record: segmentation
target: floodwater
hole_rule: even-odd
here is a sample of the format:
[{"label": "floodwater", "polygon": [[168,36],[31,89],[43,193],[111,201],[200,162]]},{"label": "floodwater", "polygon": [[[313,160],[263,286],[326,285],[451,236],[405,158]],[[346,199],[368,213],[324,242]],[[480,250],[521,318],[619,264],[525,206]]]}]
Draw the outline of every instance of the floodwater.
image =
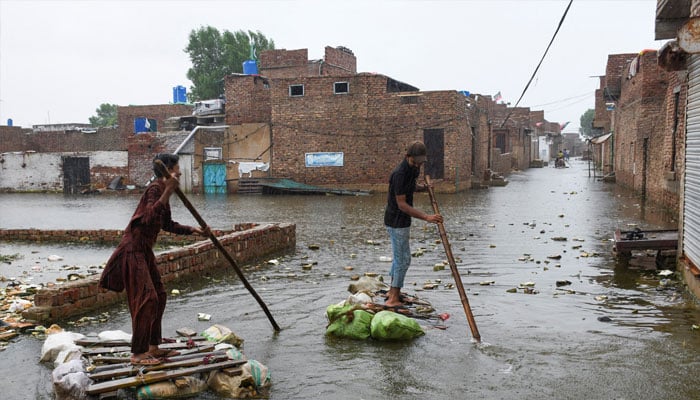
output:
[{"label": "floodwater", "polygon": [[[193,204],[211,227],[224,229],[241,222],[291,222],[297,225],[297,252],[279,258],[279,266],[263,263],[246,267],[246,275],[283,330],[276,335],[264,313],[232,272],[176,285],[183,294],[169,298],[163,323],[166,335],[183,326],[202,331],[214,323],[225,325],[245,339],[244,354],[268,366],[272,376],[270,399],[456,399],[469,398],[498,399],[532,398],[555,399],[700,399],[694,368],[700,365],[700,332],[693,327],[700,322],[698,306],[674,275],[664,281],[656,272],[636,269],[612,256],[610,239],[616,228],[628,229],[633,223],[645,229],[675,229],[675,222],[661,211],[642,206],[631,193],[589,177],[586,163],[572,159],[570,169],[532,169],[510,175],[508,186],[436,196],[482,341],[473,341],[457,290],[444,286],[453,282],[449,268],[435,272],[432,267],[446,258],[436,227],[414,220],[411,248],[426,248],[424,256],[413,258],[404,289],[429,301],[441,313],[450,313],[446,330],[434,329],[431,322],[421,320],[427,335],[405,344],[347,340],[325,336],[325,308],[346,298],[351,275],[367,272],[387,273],[391,264],[379,260],[391,255],[390,244],[382,223],[385,194],[355,197],[317,196],[189,196]],[[135,196],[102,196],[69,198],[58,195],[1,194],[0,228],[124,228],[139,197]],[[2,399],[51,399],[50,366],[38,362],[43,341],[23,334],[0,353],[0,372],[4,381]],[[46,271],[30,268],[39,264],[50,270],[50,264],[41,257],[66,250],[62,264],[89,265],[107,257],[112,248],[86,249],[82,258],[79,250],[58,247],[34,250],[34,258],[13,262],[14,269],[29,269],[37,281],[49,279]],[[62,325],[67,329],[83,333],[117,329],[131,332],[126,306],[116,306],[106,322],[83,326]],[[173,196],[174,219],[189,225],[196,222]],[[535,284],[533,294],[507,292],[529,281]],[[7,243],[0,245],[0,254],[29,251]],[[416,197],[416,206],[429,211],[430,204],[426,193]],[[424,283],[440,281],[439,288],[421,291]],[[213,315],[209,323],[196,320],[199,312]],[[311,271],[301,270],[302,263],[317,262]],[[557,281],[571,281],[570,285],[558,288]],[[197,398],[217,399],[211,392]],[[316,243],[320,250],[308,249]]]}]

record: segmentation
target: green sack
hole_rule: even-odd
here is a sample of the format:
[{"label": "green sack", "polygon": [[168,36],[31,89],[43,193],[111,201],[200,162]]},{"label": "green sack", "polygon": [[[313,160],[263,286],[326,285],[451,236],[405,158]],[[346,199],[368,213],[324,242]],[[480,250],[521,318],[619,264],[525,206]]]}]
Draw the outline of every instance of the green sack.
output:
[{"label": "green sack", "polygon": [[370,329],[371,337],[378,340],[409,340],[425,334],[421,326],[413,319],[404,315],[390,311],[385,310],[377,313],[372,319]]},{"label": "green sack", "polygon": [[351,304],[344,306],[334,305],[328,306],[326,311],[329,322],[326,330],[326,334],[363,340],[370,337],[370,326],[373,314],[360,308],[357,305]]}]

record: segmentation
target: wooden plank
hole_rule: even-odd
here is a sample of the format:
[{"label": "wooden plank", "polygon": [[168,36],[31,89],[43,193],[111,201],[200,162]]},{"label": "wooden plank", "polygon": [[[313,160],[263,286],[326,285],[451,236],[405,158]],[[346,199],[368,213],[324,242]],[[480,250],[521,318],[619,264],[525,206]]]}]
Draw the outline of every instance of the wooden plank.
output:
[{"label": "wooden plank", "polygon": [[[130,341],[122,340],[100,340],[99,338],[91,337],[87,337],[85,338],[79,339],[74,342],[77,346],[78,345],[85,347],[93,347],[98,346],[103,347],[126,346],[130,346]],[[185,343],[190,340],[195,341],[204,341],[207,339],[202,336],[180,336],[182,337],[168,338],[164,338],[164,342],[163,345],[174,343]]]},{"label": "wooden plank", "polygon": [[[168,358],[168,362],[186,360],[199,358],[203,358],[207,356],[216,356],[227,353],[223,350],[217,351],[210,351],[209,349],[203,350],[197,353],[192,353]],[[111,363],[94,367],[90,372],[94,373],[123,368],[131,366],[130,357],[118,357],[119,362],[115,363]]]},{"label": "wooden plank", "polygon": [[[109,353],[98,353],[92,356],[91,359],[93,363],[113,364],[128,363],[130,359],[131,353],[127,349],[128,355],[122,356],[114,356],[104,355]],[[205,342],[201,345],[191,349],[182,350],[180,356],[169,357],[171,360],[177,357],[182,357],[188,355],[196,357],[197,353],[209,352],[214,350],[214,344],[210,342]]]},{"label": "wooden plank", "polygon": [[225,353],[218,354],[209,356],[205,356],[177,361],[165,362],[161,364],[149,366],[139,366],[129,365],[118,368],[88,374],[89,378],[94,381],[98,381],[126,376],[133,376],[140,372],[147,372],[195,366],[205,363],[205,359],[208,363],[226,360],[227,358]]},{"label": "wooden plank", "polygon": [[[130,352],[131,350],[130,346],[117,346],[113,347],[89,347],[84,349],[83,353],[87,355],[107,354],[120,353]],[[186,342],[178,342],[176,343],[166,343],[159,345],[159,348],[164,349],[172,350],[189,349],[189,344]],[[203,341],[201,342],[196,342],[196,346],[205,346],[214,345],[214,342]]]},{"label": "wooden plank", "polygon": [[86,394],[91,395],[95,395],[127,387],[140,386],[198,373],[230,368],[242,365],[247,361],[241,360],[230,360],[226,361],[168,371],[159,371],[151,372],[146,374],[109,381],[92,384],[86,389]]}]

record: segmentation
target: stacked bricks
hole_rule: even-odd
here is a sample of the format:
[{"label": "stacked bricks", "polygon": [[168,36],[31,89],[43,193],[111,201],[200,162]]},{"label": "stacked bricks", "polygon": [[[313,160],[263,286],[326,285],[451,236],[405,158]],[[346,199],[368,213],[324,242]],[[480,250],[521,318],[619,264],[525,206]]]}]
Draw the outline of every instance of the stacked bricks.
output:
[{"label": "stacked bricks", "polygon": [[[82,315],[122,302],[125,298],[125,292],[113,292],[98,288],[99,276],[94,276],[66,283],[56,287],[39,289],[34,298],[34,306],[22,312],[24,318],[43,323],[48,323]],[[250,263],[269,255],[295,251],[296,244],[295,224],[243,224],[236,227],[236,230],[218,237],[220,243],[238,263]],[[201,276],[204,271],[208,272],[231,267],[212,242],[205,240],[158,254],[156,259],[162,278],[162,282],[166,284],[183,278]],[[34,230],[1,230],[0,234],[9,235],[9,231],[16,232],[27,240],[47,238],[57,239],[59,235],[39,233]],[[106,242],[117,231],[70,231],[62,232],[80,237],[103,238]],[[161,240],[167,235],[161,235]]]}]

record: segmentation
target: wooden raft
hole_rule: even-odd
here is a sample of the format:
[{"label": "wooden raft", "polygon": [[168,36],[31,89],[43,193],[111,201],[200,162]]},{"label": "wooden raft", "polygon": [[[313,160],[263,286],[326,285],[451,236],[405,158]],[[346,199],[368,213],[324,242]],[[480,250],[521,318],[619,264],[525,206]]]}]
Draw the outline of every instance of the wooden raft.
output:
[{"label": "wooden raft", "polygon": [[88,377],[94,382],[86,390],[87,395],[100,395],[100,398],[110,398],[110,392],[115,394],[118,389],[141,386],[195,374],[216,370],[220,370],[232,376],[238,375],[242,372],[240,368],[248,360],[229,360],[224,350],[213,351],[216,343],[208,341],[202,337],[186,337],[167,340],[171,343],[160,344],[159,348],[178,350],[181,355],[165,358],[161,364],[144,366],[132,365],[130,361],[130,347],[128,342],[122,341],[98,341],[94,339],[84,339],[75,342],[85,348],[83,352],[84,356],[88,357],[92,365],[89,369]]}]

